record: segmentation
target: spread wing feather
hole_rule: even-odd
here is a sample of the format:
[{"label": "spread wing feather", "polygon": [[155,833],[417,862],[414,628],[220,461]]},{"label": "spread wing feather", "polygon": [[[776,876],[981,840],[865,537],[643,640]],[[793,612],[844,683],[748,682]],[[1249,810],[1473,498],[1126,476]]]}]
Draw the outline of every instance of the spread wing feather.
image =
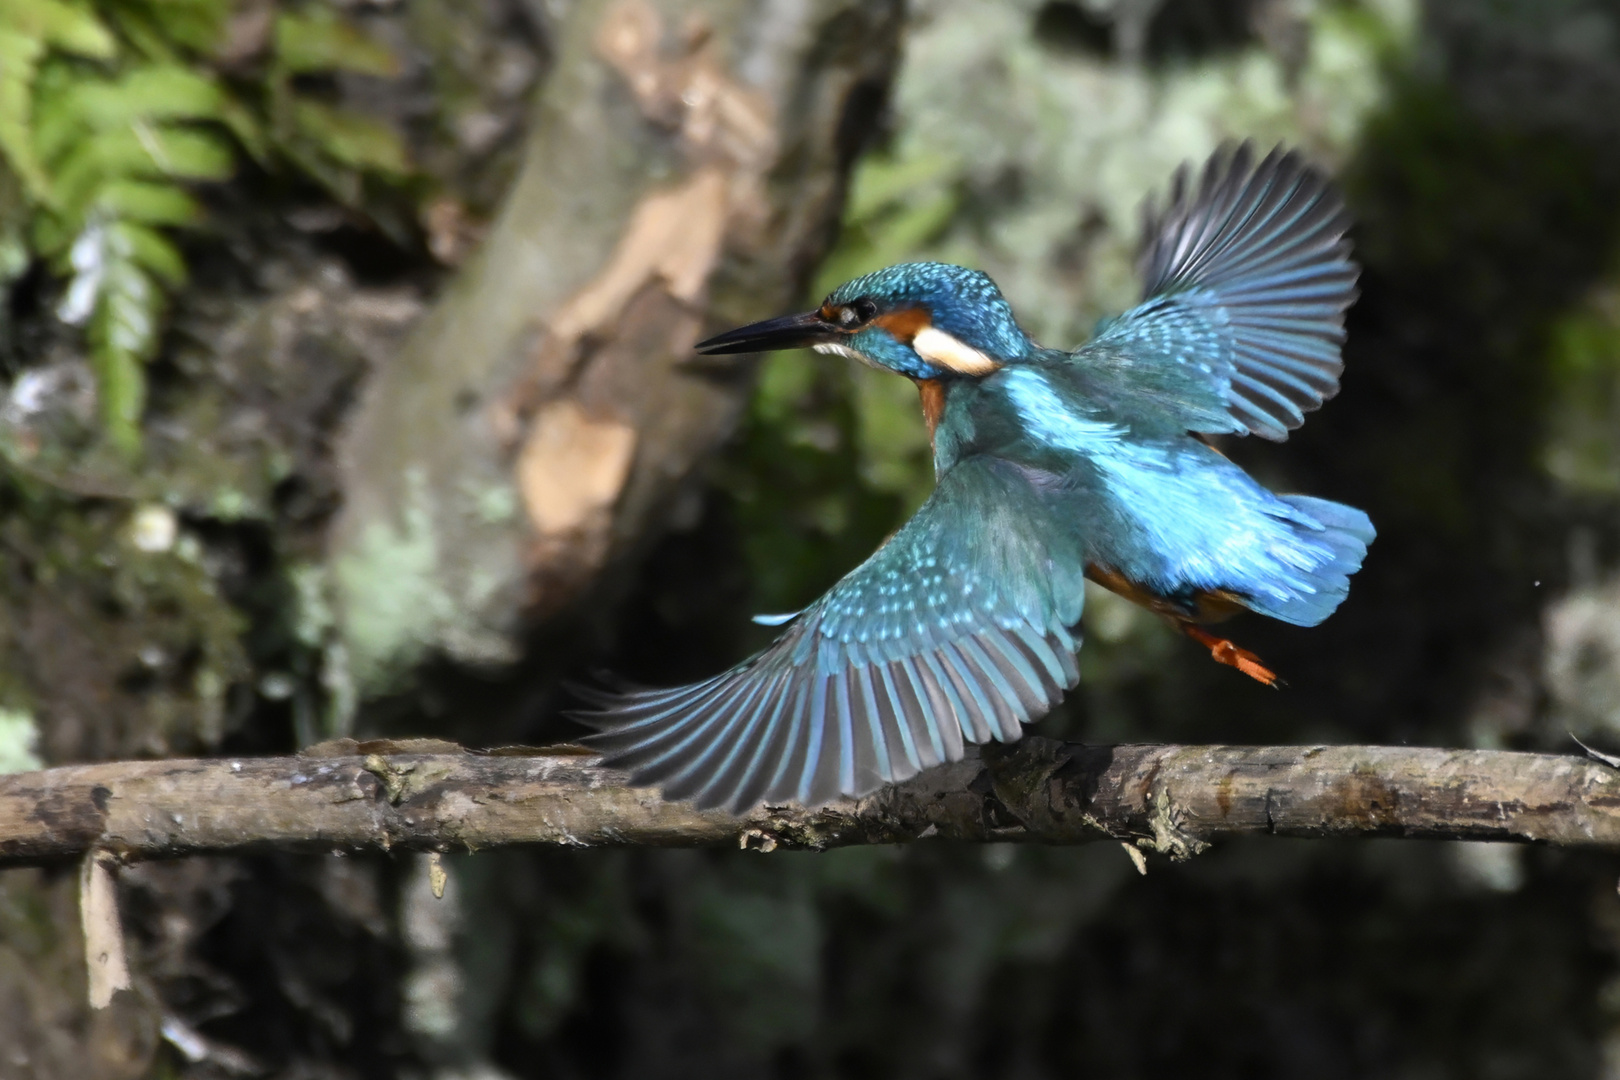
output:
[{"label": "spread wing feather", "polygon": [[659,785],[667,796],[740,812],[762,801],[820,805],[840,795],[860,796],[943,762],[959,760],[967,742],[1013,741],[1078,682],[1076,625],[1084,595],[1078,539],[1055,519],[1018,468],[990,457],[961,461],[943,477],[930,500],[881,549],[796,618],[772,646],[722,675],[689,686],[624,693],[586,692],[599,711],[585,716],[601,730],[588,740],[606,752],[606,763],[629,769],[636,783]]},{"label": "spread wing feather", "polygon": [[1105,326],[1081,352],[1131,365],[1157,364],[1180,387],[1181,412],[1192,431],[1248,432],[1279,441],[1338,390],[1345,312],[1355,299],[1358,267],[1350,258],[1347,211],[1332,185],[1296,153],[1275,149],[1256,164],[1250,143],[1212,156],[1194,187],[1185,168],[1176,174],[1167,208],[1146,213],[1143,256],[1144,303]]}]

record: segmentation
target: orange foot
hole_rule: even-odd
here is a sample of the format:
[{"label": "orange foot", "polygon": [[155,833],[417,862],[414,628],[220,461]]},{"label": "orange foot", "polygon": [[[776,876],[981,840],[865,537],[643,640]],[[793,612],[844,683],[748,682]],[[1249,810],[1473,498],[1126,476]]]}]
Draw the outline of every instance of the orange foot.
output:
[{"label": "orange foot", "polygon": [[1188,623],[1180,623],[1182,630],[1192,639],[1209,648],[1212,658],[1217,662],[1234,668],[1265,685],[1275,688],[1283,685],[1282,680],[1262,663],[1257,655],[1236,645],[1230,641],[1216,636]]}]

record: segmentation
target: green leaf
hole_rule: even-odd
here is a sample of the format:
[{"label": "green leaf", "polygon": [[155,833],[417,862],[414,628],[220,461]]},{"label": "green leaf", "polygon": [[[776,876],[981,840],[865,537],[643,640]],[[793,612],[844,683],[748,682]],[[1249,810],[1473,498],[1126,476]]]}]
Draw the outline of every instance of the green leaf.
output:
[{"label": "green leaf", "polygon": [[113,344],[145,360],[151,353],[157,341],[157,323],[163,304],[163,294],[153,274],[174,289],[184,282],[186,268],[178,251],[162,234],[144,226],[95,218],[77,236],[58,267],[73,274],[68,289],[57,310],[58,317],[71,326],[106,318],[111,304],[112,322],[103,321],[101,334]]},{"label": "green leaf", "polygon": [[382,77],[393,77],[399,75],[400,63],[391,51],[325,7],[312,7],[303,12],[283,12],[277,18],[275,30],[275,63],[280,70],[289,74],[301,74],[343,71]]},{"label": "green leaf", "polygon": [[219,119],[223,111],[223,95],[214,83],[183,68],[168,66],[150,66],[137,69],[119,80],[74,79],[56,92],[42,91],[36,117],[35,147],[46,162],[55,162],[88,133],[129,127],[140,122]]},{"label": "green leaf", "polygon": [[112,227],[116,248],[122,254],[127,253],[127,257],[135,264],[154,274],[172,289],[178,289],[186,281],[186,270],[183,258],[176,247],[160,233],[148,227],[131,223],[120,223]]},{"label": "green leaf", "polygon": [[[170,287],[177,286],[184,273],[178,252],[159,234],[142,226],[119,223],[108,226],[92,225],[101,232],[94,242],[102,259],[99,293],[87,328],[93,368],[96,374],[101,415],[110,440],[125,454],[133,456],[140,447],[139,423],[145,400],[145,379],[141,364],[156,352],[165,302],[164,291],[148,271],[154,268],[169,279]],[[75,262],[80,247],[75,243]]]},{"label": "green leaf", "polygon": [[43,256],[58,261],[58,257],[64,253],[72,242],[77,231],[74,223],[70,223],[59,214],[46,210],[36,214],[30,224],[32,248]]},{"label": "green leaf", "polygon": [[227,22],[237,5],[219,0],[121,0],[110,12],[120,29],[148,59],[171,59],[175,54],[175,45],[200,54],[210,54],[221,40]]},{"label": "green leaf", "polygon": [[131,179],[118,179],[107,182],[95,195],[93,210],[101,211],[111,218],[133,221],[148,225],[180,226],[193,224],[200,218],[200,208],[191,196],[174,185]]},{"label": "green leaf", "polygon": [[59,205],[68,213],[83,213],[95,200],[97,194],[109,179],[124,177],[169,177],[194,180],[223,180],[234,174],[235,158],[223,140],[212,132],[172,127],[162,127],[138,121],[123,129],[103,132],[84,138],[69,151],[57,169],[55,183]]},{"label": "green leaf", "polygon": [[359,171],[336,164],[328,157],[318,152],[313,145],[301,140],[283,140],[279,146],[280,152],[304,174],[317,182],[336,200],[346,206],[357,207],[363,194],[363,179]]},{"label": "green leaf", "polygon": [[299,133],[336,161],[355,168],[373,170],[398,176],[407,174],[410,168],[402,142],[392,129],[379,121],[345,110],[338,110],[307,99],[297,99],[293,105],[294,123]]},{"label": "green leaf", "polygon": [[49,200],[50,183],[34,149],[31,127],[33,107],[33,85],[39,62],[45,51],[43,39],[18,33],[12,28],[0,24],[0,147],[12,169],[22,181],[31,199],[41,203]]},{"label": "green leaf", "polygon": [[[57,314],[69,324],[86,323],[91,363],[96,376],[100,411],[109,438],[122,452],[132,455],[139,449],[139,420],[144,403],[145,379],[140,366],[156,349],[165,294],[147,270],[155,262],[167,262],[166,270],[173,271],[179,255],[157,234],[141,226],[97,220],[92,220],[72,243],[65,262],[74,275]],[[153,259],[154,246],[161,252]]]},{"label": "green leaf", "polygon": [[92,13],[80,5],[65,3],[60,0],[0,0],[0,27],[5,27],[12,33],[37,40],[64,52],[95,59],[110,59],[116,51],[116,42],[103,23]]},{"label": "green leaf", "polygon": [[33,259],[27,241],[27,226],[31,216],[22,182],[0,157],[0,295],[4,295],[11,284],[25,273]]},{"label": "green leaf", "polygon": [[126,456],[133,457],[139,453],[141,442],[139,424],[145,401],[145,378],[141,363],[133,354],[109,345],[92,346],[90,361],[96,380],[99,410],[104,428],[111,443]]},{"label": "green leaf", "polygon": [[41,115],[36,143],[42,155],[49,158],[60,152],[58,131],[69,132],[73,129],[102,130],[126,126],[137,121],[219,119],[222,95],[213,81],[180,67],[150,66],[138,68],[119,80],[83,80],[72,85],[59,102],[51,101],[47,106],[52,116]]},{"label": "green leaf", "polygon": [[237,97],[225,96],[221,100],[220,120],[228,128],[251,157],[262,167],[268,168],[271,162],[271,154],[269,141],[263,126],[251,111]]},{"label": "green leaf", "polygon": [[893,205],[914,199],[921,188],[937,189],[960,171],[960,163],[950,156],[924,153],[910,158],[892,158],[872,155],[861,162],[855,172],[845,213],[846,220],[864,220]]},{"label": "green leaf", "polygon": [[94,348],[118,351],[138,360],[148,359],[155,350],[158,337],[158,325],[163,303],[163,293],[149,275],[131,260],[115,260],[108,265],[101,302],[91,322],[91,341]]}]

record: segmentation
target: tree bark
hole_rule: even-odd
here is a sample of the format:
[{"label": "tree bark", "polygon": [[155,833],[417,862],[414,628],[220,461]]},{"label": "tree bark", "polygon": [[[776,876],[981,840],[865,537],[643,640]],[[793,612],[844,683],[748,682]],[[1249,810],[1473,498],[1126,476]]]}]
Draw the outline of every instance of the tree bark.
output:
[{"label": "tree bark", "polygon": [[339,626],[359,692],[384,690],[426,650],[480,665],[514,660],[522,627],[581,598],[607,567],[644,542],[676,504],[693,469],[729,434],[751,382],[746,364],[699,365],[690,347],[706,330],[759,317],[799,301],[809,274],[834,233],[849,164],[878,117],[898,55],[899,0],[817,0],[789,4],[770,0],[579,0],[558,32],[554,71],[537,100],[525,164],[485,242],[394,360],[374,373],[340,451],[345,506],[331,533],[331,557]]},{"label": "tree bark", "polygon": [[817,808],[761,807],[741,817],[663,801],[654,790],[626,787],[625,776],[575,748],[474,753],[434,740],[362,743],[339,739],[297,757],[144,761],[80,765],[0,777],[0,865],[42,864],[101,850],[126,859],[164,858],[271,846],[316,851],[380,849],[475,850],[510,844],[700,846],[821,849],[927,838],[1072,844],[1111,838],[1179,859],[1195,854],[1220,835],[1255,833],[1311,838],[1357,836],[1542,842],[1574,847],[1620,849],[1620,769],[1571,755],[1369,746],[1262,747],[1124,745],[1099,748],[1030,737],[1014,747],[996,747],[865,798]]}]

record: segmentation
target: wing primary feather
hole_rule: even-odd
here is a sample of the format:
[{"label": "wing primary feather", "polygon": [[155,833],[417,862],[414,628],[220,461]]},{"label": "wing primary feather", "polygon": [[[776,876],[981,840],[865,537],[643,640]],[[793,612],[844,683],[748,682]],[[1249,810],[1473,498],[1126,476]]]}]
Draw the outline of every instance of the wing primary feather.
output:
[{"label": "wing primary feather", "polygon": [[798,785],[798,802],[810,803],[815,794],[814,780],[821,769],[823,758],[827,756],[827,698],[829,678],[818,666],[814,671],[809,710],[807,715],[809,736],[806,745],[805,761]]},{"label": "wing primary feather", "polygon": [[962,727],[964,736],[975,743],[986,743],[995,739],[999,724],[995,711],[971,664],[961,653],[954,641],[941,650],[944,670],[953,683],[960,699],[969,706],[961,718],[968,723]]},{"label": "wing primary feather", "polygon": [[782,677],[781,672],[772,672],[753,680],[753,687],[746,699],[739,703],[723,731],[715,733],[715,751],[694,760],[678,773],[671,774],[664,789],[668,798],[690,798],[700,810],[726,803],[735,782],[733,776],[740,761],[755,749],[761,739],[760,727],[773,701],[775,690]]},{"label": "wing primary feather", "polygon": [[965,702],[958,691],[955,680],[945,671],[951,660],[944,654],[948,644],[935,652],[922,655],[922,660],[932,678],[928,683],[931,699],[935,693],[944,698],[946,707],[937,726],[939,737],[945,745],[946,761],[956,761],[961,759],[965,751],[964,740],[985,741],[973,739],[974,725]]},{"label": "wing primary feather", "polygon": [[628,749],[611,755],[607,762],[633,770],[638,781],[663,781],[698,741],[706,741],[711,748],[719,742],[719,735],[738,707],[738,698],[749,689],[746,684],[729,686],[730,695],[711,696],[712,708],[695,705],[675,724]]},{"label": "wing primary feather", "polygon": [[787,667],[778,674],[778,682],[772,693],[775,703],[766,720],[761,735],[752,752],[738,769],[729,803],[730,812],[739,813],[759,803],[777,780],[791,754],[790,733],[795,726],[789,714],[790,704],[803,688],[799,668]]},{"label": "wing primary feather", "polygon": [[903,705],[901,691],[896,680],[896,662],[891,662],[882,666],[879,672],[890,711],[894,721],[894,729],[899,738],[901,749],[906,759],[907,775],[914,775],[924,768],[915,740],[910,711]]},{"label": "wing primary feather", "polygon": [[765,687],[762,681],[750,680],[722,705],[722,712],[711,719],[701,728],[706,736],[705,746],[683,759],[678,755],[671,756],[659,770],[661,788],[666,798],[679,800],[689,798],[699,792],[713,779],[715,770],[707,767],[712,760],[723,755],[729,746],[734,745],[734,731]]},{"label": "wing primary feather", "polygon": [[1024,654],[1038,664],[1045,677],[1042,683],[1049,706],[1055,704],[1067,687],[1061,665],[1051,646],[1045,638],[1026,625],[1019,625],[1013,632],[1018,642],[1022,645]]},{"label": "wing primary feather", "polygon": [[616,707],[612,712],[603,714],[602,724],[613,724],[613,728],[604,728],[595,738],[606,741],[616,736],[640,738],[639,731],[656,726],[695,704],[707,700],[724,691],[726,680],[734,672],[728,672],[716,678],[678,689],[682,692],[678,698],[673,696],[660,701],[656,712],[649,714],[638,714],[636,704]]},{"label": "wing primary feather", "polygon": [[762,796],[768,801],[786,801],[795,798],[799,782],[795,777],[803,768],[804,762],[811,752],[808,734],[810,704],[813,699],[812,682],[820,681],[820,674],[808,666],[795,669],[796,690],[790,712],[791,720],[784,736],[784,744],[778,765]]},{"label": "wing primary feather", "polygon": [[1050,704],[1043,682],[1024,654],[1007,636],[1007,630],[1000,633],[987,635],[981,641],[981,645],[990,653],[1014,691],[1014,699],[1021,702],[1023,715],[1020,720],[1027,721],[1038,714]]},{"label": "wing primary feather", "polygon": [[[875,666],[868,664],[852,670],[851,677],[857,679],[860,692],[859,702],[865,711],[868,741],[871,751],[871,763],[879,780],[884,784],[894,781],[894,776],[883,718],[872,681]],[[858,754],[856,765],[858,774],[862,763]]]},{"label": "wing primary feather", "polygon": [[1190,253],[1195,259],[1201,250],[1205,251],[1228,224],[1241,194],[1241,188],[1235,181],[1246,168],[1250,151],[1247,143],[1239,146],[1223,176],[1220,157],[1213,157],[1207,162],[1199,188],[1199,202],[1190,207],[1184,220],[1191,228],[1178,253],[1184,260]]},{"label": "wing primary feather", "polygon": [[695,795],[694,804],[700,809],[725,806],[733,802],[757,765],[761,754],[771,741],[772,725],[785,706],[786,695],[780,692],[790,675],[787,671],[775,670],[764,680],[759,701],[732,740],[726,756],[714,770],[710,781]]},{"label": "wing primary feather", "polygon": [[1080,683],[1080,674],[1076,652],[1077,643],[1070,640],[1057,640],[1052,643],[1054,651],[1063,666],[1066,688],[1074,687]]},{"label": "wing primary feather", "polygon": [[974,675],[969,675],[970,665],[957,653],[955,642],[945,644],[938,654],[938,670],[951,690],[952,703],[962,707],[956,713],[957,727],[969,743],[988,743],[995,738],[995,731],[990,726],[995,713]]},{"label": "wing primary feather", "polygon": [[687,695],[720,682],[733,673],[733,669],[696,683],[661,689],[643,689],[620,694],[608,693],[598,700],[597,704],[610,704],[617,702],[633,701],[636,706],[655,706]]},{"label": "wing primary feather", "polygon": [[[955,729],[956,723],[949,701],[938,687],[926,684],[912,657],[904,657],[898,663],[911,689],[911,698],[917,705],[917,714],[911,718],[920,749],[925,739],[932,756],[931,764],[939,764],[950,760],[941,732],[947,723]],[[919,732],[915,726],[919,721],[922,726]]]},{"label": "wing primary feather", "polygon": [[959,650],[977,669],[977,675],[987,683],[991,693],[987,694],[995,723],[996,740],[1006,742],[1015,741],[1021,733],[1021,727],[1026,715],[1022,708],[1022,701],[1006,675],[986,652],[982,638],[978,635],[961,640]]},{"label": "wing primary feather", "polygon": [[633,731],[607,730],[586,738],[587,745],[602,747],[605,757],[604,764],[638,771],[659,760],[669,751],[682,745],[702,729],[705,719],[703,707],[723,696],[725,688],[722,684],[671,710],[664,726],[654,729]]},{"label": "wing primary feather", "polygon": [[834,676],[834,698],[837,711],[837,723],[833,726],[839,740],[837,790],[839,794],[850,793],[855,789],[855,763],[857,744],[852,703],[851,682],[855,669],[847,667]]}]

